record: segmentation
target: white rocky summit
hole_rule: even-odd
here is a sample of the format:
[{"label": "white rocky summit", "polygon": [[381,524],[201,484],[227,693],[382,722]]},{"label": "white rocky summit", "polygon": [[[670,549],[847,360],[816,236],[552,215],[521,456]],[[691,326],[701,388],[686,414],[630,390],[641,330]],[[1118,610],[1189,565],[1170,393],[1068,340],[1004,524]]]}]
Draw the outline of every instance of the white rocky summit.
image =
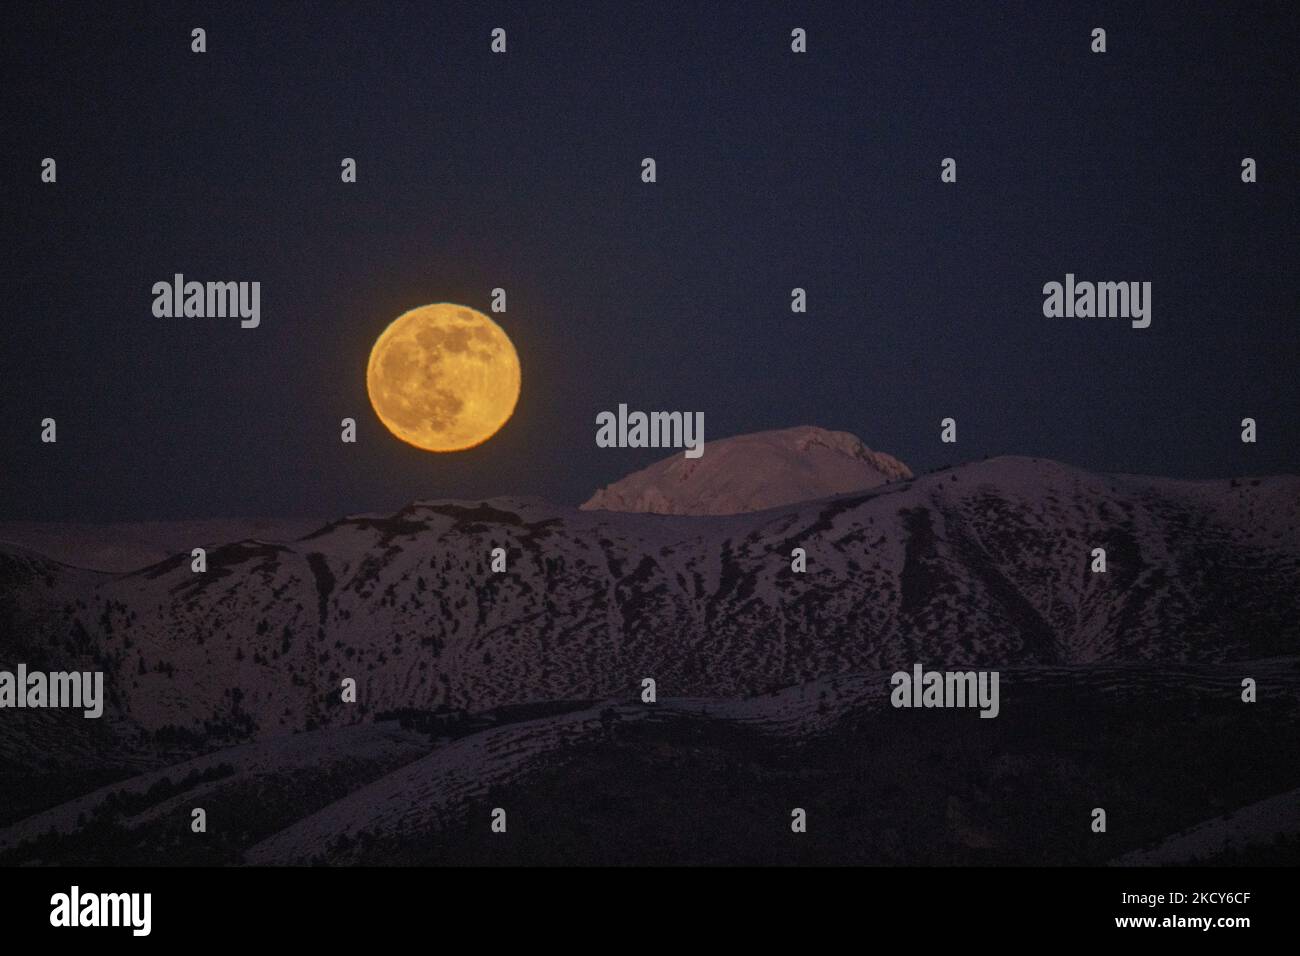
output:
[{"label": "white rocky summit", "polygon": [[753,433],[707,442],[702,457],[688,460],[678,454],[634,473],[596,492],[581,509],[689,515],[721,515],[755,511],[877,487],[888,482],[913,477],[908,467],[888,454],[871,450],[853,434],[810,426]]}]

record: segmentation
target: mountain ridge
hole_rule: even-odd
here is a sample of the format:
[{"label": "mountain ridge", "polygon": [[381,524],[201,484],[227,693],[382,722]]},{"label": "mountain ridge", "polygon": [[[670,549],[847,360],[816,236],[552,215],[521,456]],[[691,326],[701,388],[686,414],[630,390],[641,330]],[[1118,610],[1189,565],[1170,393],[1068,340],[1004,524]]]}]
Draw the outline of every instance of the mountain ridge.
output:
[{"label": "mountain ridge", "polygon": [[711,515],[742,513],[876,487],[887,482],[914,477],[908,467],[889,454],[872,450],[853,434],[811,426],[797,427],[743,434],[707,442],[699,458],[667,457],[596,491],[580,508],[584,510],[627,511],[672,514]]},{"label": "mountain ridge", "polygon": [[[122,575],[67,568],[12,549],[0,549],[0,659],[51,669],[89,660],[106,669],[112,714],[147,735],[185,731],[258,736],[361,720],[373,712],[402,707],[482,708],[534,700],[614,697],[651,675],[676,696],[739,696],[834,674],[923,664],[1048,664],[1156,660],[1211,661],[1285,653],[1299,636],[1300,477],[1198,482],[1097,474],[1041,459],[1010,457],[971,464],[858,492],[733,516],[678,516],[578,510],[531,499],[414,503],[388,516],[342,517],[293,542],[234,541],[209,550],[207,573],[192,573],[188,552]],[[349,675],[359,683],[356,708],[339,703],[339,681]],[[1091,550],[1107,548],[1108,573],[1089,573]],[[507,549],[507,572],[490,571],[494,547]],[[807,550],[807,573],[790,569],[795,546]]]}]

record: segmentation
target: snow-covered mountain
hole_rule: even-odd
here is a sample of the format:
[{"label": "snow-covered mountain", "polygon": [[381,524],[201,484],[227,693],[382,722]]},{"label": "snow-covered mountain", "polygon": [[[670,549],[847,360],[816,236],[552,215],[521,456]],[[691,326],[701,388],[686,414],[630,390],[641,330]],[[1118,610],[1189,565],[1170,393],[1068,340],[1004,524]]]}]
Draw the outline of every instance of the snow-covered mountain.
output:
[{"label": "snow-covered mountain", "polygon": [[[567,509],[532,500],[418,502],[393,515],[344,518],[292,542],[236,541],[211,549],[206,573],[193,573],[188,551],[130,573],[106,574],[71,568],[20,548],[0,548],[0,665],[104,668],[113,724],[167,740],[234,740],[360,721],[386,710],[444,705],[475,711],[520,702],[631,697],[652,676],[665,697],[734,697],[853,672],[964,664],[1033,665],[1131,661],[1212,662],[1295,653],[1300,626],[1300,477],[1191,482],[1093,474],[1048,461],[1003,457],[881,486],[865,492],[726,517],[669,516]],[[60,733],[87,735],[89,721],[14,710],[7,715],[0,750],[12,756]],[[358,704],[340,703],[340,681],[357,680]],[[1107,572],[1091,572],[1092,550],[1107,550]],[[507,571],[491,571],[492,549],[506,550]],[[792,571],[793,549],[806,550],[807,572]]]},{"label": "snow-covered mountain", "polygon": [[632,474],[600,490],[581,506],[585,510],[625,511],[691,515],[723,515],[762,510],[783,505],[871,489],[888,482],[913,477],[908,467],[889,455],[869,449],[850,433],[803,426],[736,436],[706,443],[702,457],[690,459],[679,453]]}]

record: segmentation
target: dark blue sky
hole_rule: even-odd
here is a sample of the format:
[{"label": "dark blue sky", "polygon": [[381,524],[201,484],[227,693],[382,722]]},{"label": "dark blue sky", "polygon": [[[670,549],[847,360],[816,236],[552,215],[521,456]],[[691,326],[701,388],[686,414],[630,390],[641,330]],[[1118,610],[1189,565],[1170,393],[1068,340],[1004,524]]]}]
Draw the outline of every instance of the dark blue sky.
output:
[{"label": "dark blue sky", "polygon": [[[1300,471],[1297,225],[1300,220],[1300,20],[1295,5],[1143,4],[615,4],[337,4],[32,6],[6,23],[4,289],[10,308],[0,340],[0,518],[87,520],[336,513],[396,507],[413,498],[524,493],[572,503],[662,453],[595,447],[595,414],[617,406],[704,411],[707,438],[807,423],[851,431],[918,470],[1007,452],[1055,458],[1092,469],[1207,477]],[[507,288],[510,311],[499,318],[523,360],[523,391],[514,419],[487,445],[451,457],[421,453],[389,436],[371,413],[363,380],[369,346],[391,318],[416,305],[449,299],[486,309],[494,286]],[[1070,271],[1082,279],[1152,281],[1153,325],[1138,331],[1119,319],[1044,319],[1041,287]],[[151,285],[178,272],[195,279],[262,282],[262,327],[243,331],[235,320],[153,318]],[[360,421],[358,445],[338,441],[342,416]],[[938,442],[942,417],[958,418],[959,444]],[[58,419],[58,445],[39,443],[40,418]],[[1259,444],[1241,445],[1238,422],[1258,418]],[[507,28],[509,53],[489,54],[489,31]],[[789,52],[792,27],[808,29],[810,53]],[[808,314],[789,312],[791,287],[808,289]],[[1088,52],[1092,27],[1107,28],[1109,53]],[[359,183],[340,183],[341,157],[358,159]],[[58,184],[38,182],[42,157],[57,158]],[[1241,157],[1259,161],[1259,183],[1240,183]],[[191,27],[208,30],[208,54],[189,52]],[[942,157],[958,159],[958,183],[939,182]],[[657,159],[659,183],[640,182],[641,157]]]}]

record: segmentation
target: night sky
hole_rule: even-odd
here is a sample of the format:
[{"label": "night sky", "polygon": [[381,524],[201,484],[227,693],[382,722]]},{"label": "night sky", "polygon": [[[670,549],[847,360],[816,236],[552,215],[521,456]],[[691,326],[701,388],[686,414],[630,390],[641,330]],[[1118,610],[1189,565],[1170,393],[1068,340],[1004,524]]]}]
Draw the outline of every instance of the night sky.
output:
[{"label": "night sky", "polygon": [[[4,294],[10,305],[0,338],[0,519],[101,521],[231,516],[322,516],[399,507],[412,499],[527,494],[571,504],[665,452],[596,448],[596,413],[616,406],[705,412],[705,439],[806,423],[850,431],[920,471],[992,455],[1025,453],[1099,470],[1209,478],[1300,471],[1297,225],[1300,220],[1300,7],[1205,4],[513,4],[47,5],[5,13]],[[372,414],[365,390],[365,362],[374,339],[396,315],[421,304],[453,300],[487,311],[495,286],[509,294],[503,325],[523,361],[523,390],[514,418],[485,446],[451,456],[423,453],[392,438]],[[1153,325],[1141,331],[1122,319],[1045,319],[1041,287],[1070,271],[1080,279],[1153,282]],[[153,317],[151,286],[179,271],[189,279],[262,282],[262,327],[244,331],[237,319]],[[939,443],[939,420],[958,419],[958,445]],[[1258,445],[1240,443],[1240,420],[1259,420]],[[40,443],[40,419],[58,419],[58,444]],[[358,419],[358,444],[339,442],[342,417]],[[792,287],[808,289],[808,314],[790,313]],[[510,52],[490,54],[489,32],[506,28]],[[809,53],[789,52],[794,26],[808,30]],[[940,159],[957,159],[958,183],[940,183]],[[1108,53],[1088,51],[1094,26],[1108,30]],[[358,183],[340,182],[341,158],[357,159]],[[1241,183],[1240,161],[1256,158],[1260,182]],[[39,181],[44,156],[58,160],[58,183]],[[641,183],[640,160],[655,157],[659,182]],[[208,53],[189,51],[194,26],[207,29]]]}]

